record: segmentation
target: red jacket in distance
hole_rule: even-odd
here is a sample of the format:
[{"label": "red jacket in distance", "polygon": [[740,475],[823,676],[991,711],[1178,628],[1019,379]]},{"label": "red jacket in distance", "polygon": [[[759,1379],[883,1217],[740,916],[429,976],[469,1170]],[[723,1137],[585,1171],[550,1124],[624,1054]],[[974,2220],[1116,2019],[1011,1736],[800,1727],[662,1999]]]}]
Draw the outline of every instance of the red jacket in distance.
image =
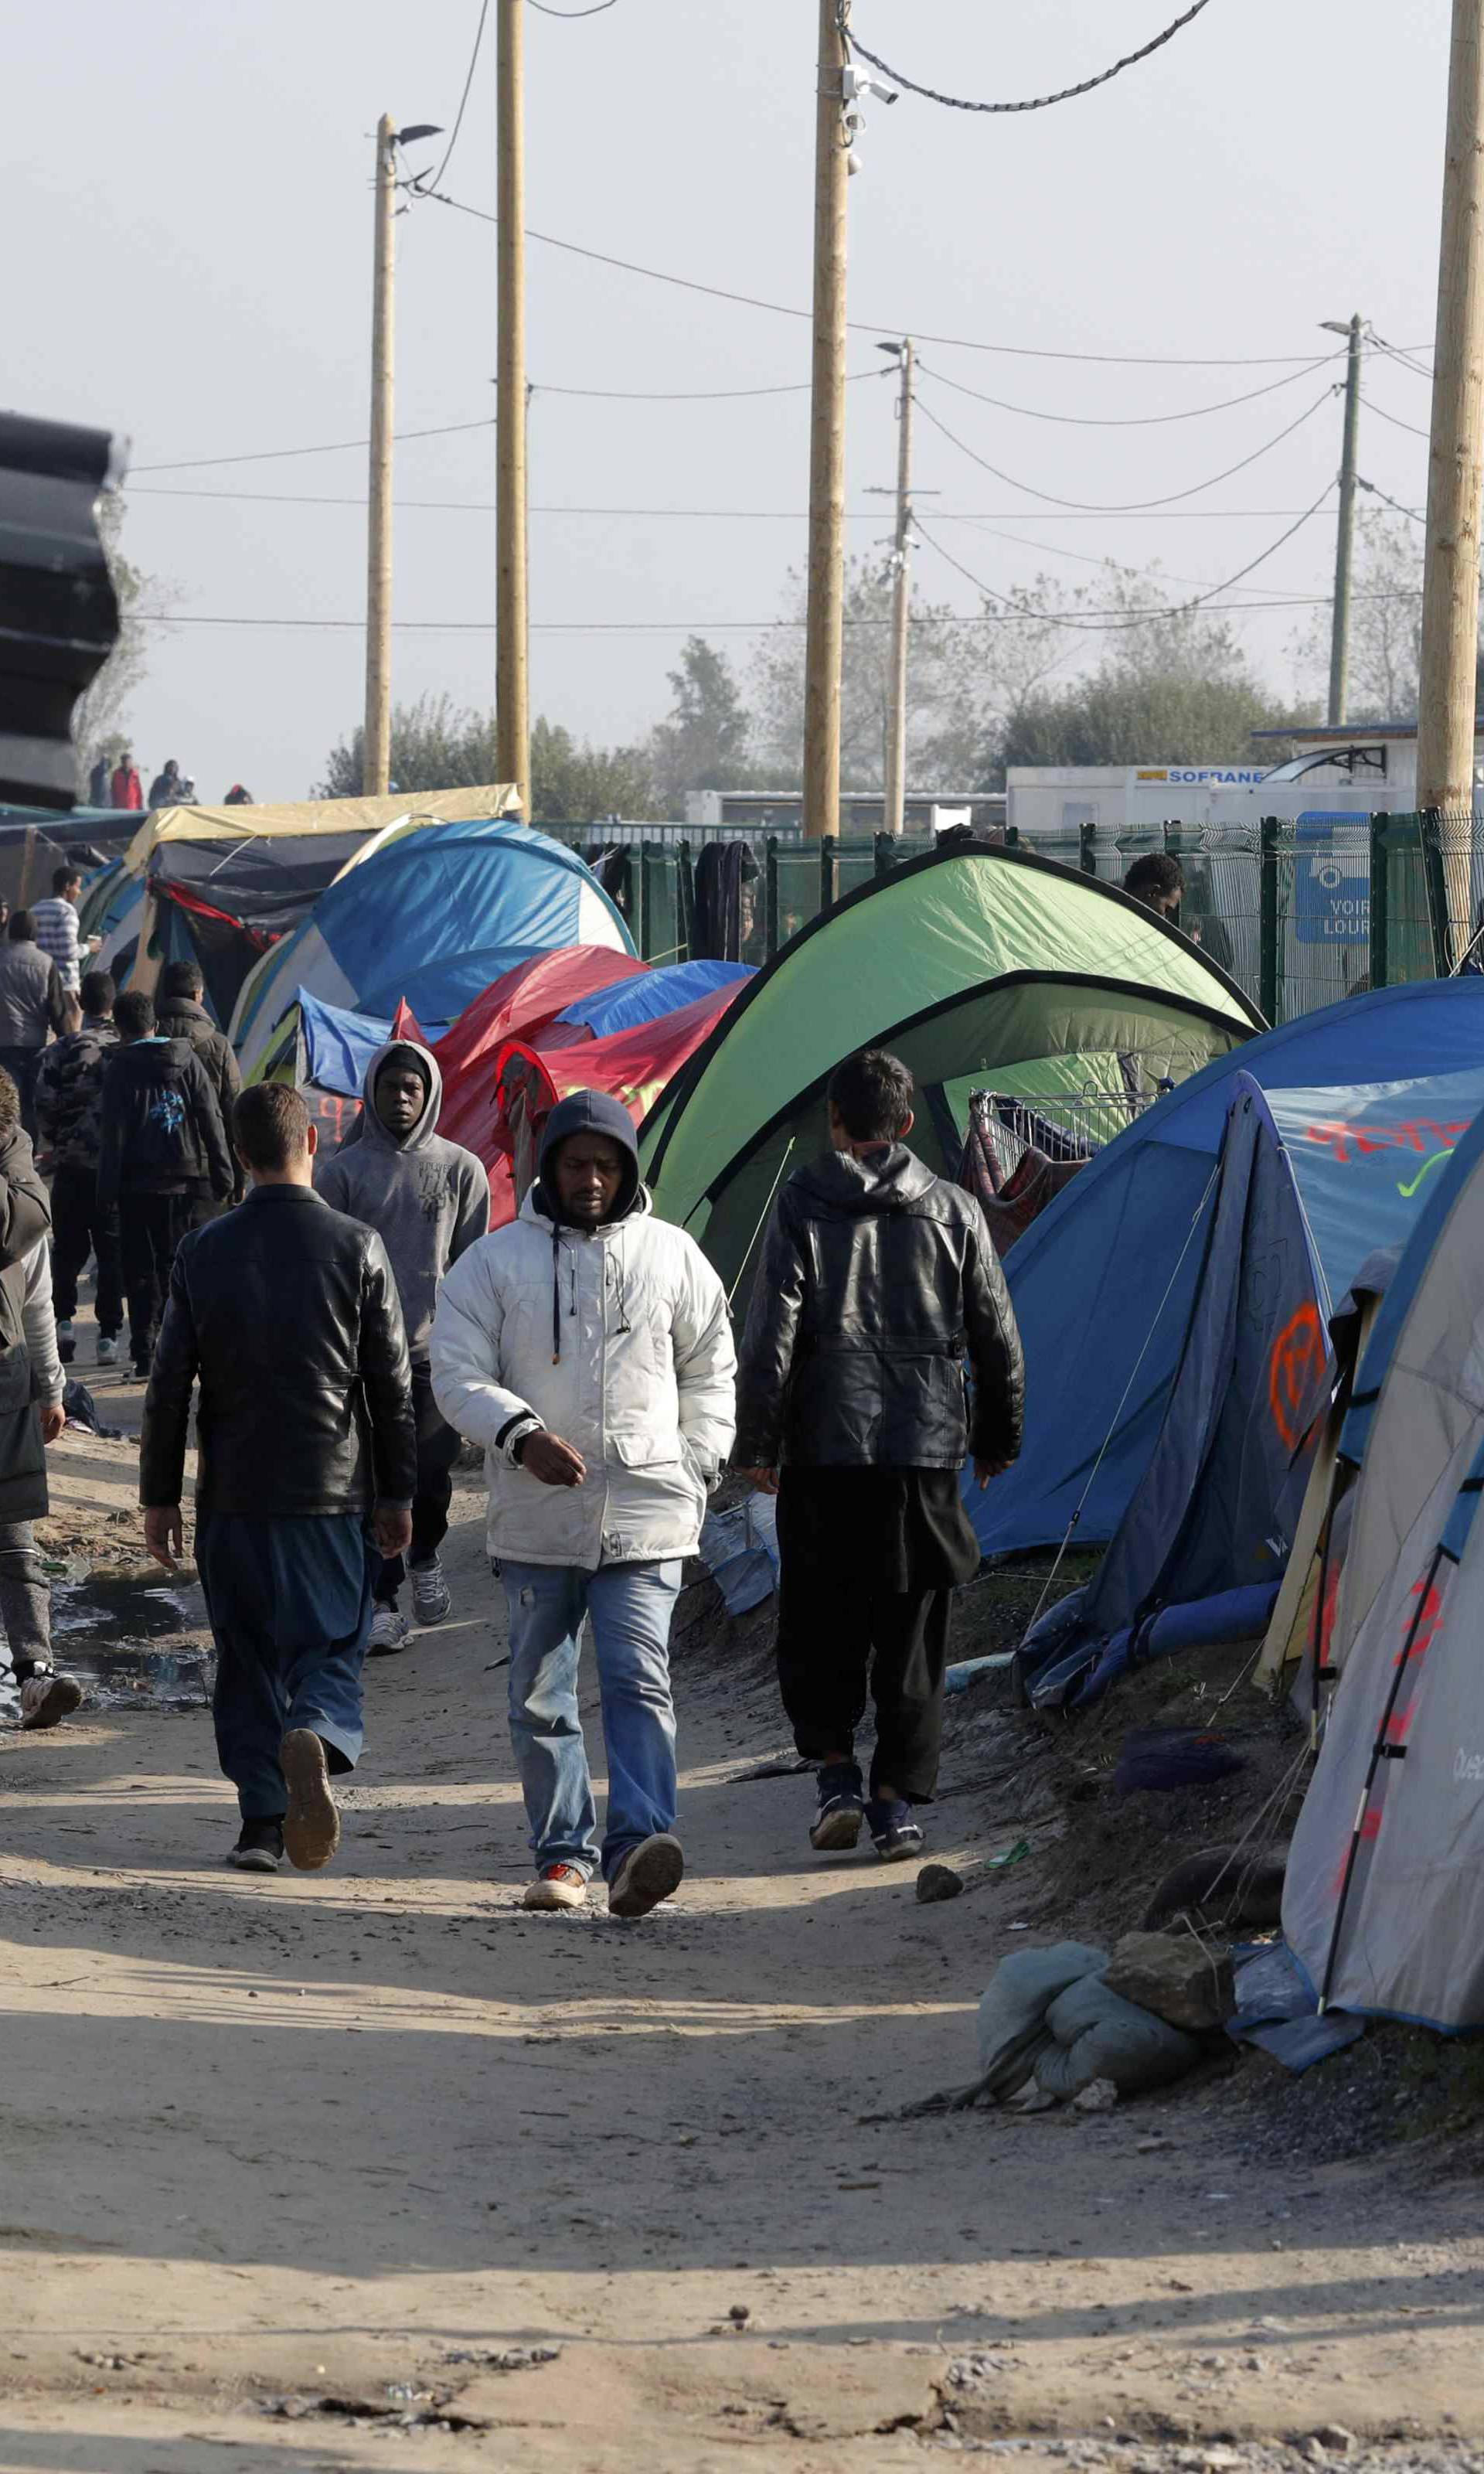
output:
[{"label": "red jacket in distance", "polygon": [[115,768],[111,778],[111,802],[115,810],[142,811],[144,806],[140,777],[136,768],[120,764]]}]

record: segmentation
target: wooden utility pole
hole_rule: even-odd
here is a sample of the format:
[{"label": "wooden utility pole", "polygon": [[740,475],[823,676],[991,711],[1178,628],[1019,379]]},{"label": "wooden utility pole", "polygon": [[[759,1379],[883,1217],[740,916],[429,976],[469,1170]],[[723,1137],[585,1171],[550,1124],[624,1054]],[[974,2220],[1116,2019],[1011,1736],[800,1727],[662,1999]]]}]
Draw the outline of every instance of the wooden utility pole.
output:
[{"label": "wooden utility pole", "polygon": [[516,784],[522,811],[529,812],[530,785],[526,329],[525,326],[524,0],[498,0],[498,145],[497,603],[496,742],[500,779]]},{"label": "wooden utility pole", "polygon": [[1422,628],[1417,794],[1419,809],[1439,815],[1448,914],[1448,961],[1457,960],[1471,934],[1470,850],[1473,791],[1476,656],[1480,570],[1479,531],[1481,478],[1484,474],[1484,0],[1453,0],[1442,211]]},{"label": "wooden utility pole", "polygon": [[838,0],[820,0],[816,135],[812,388],[802,822],[805,837],[835,835],[839,823],[841,680],[843,650],[847,213],[850,153],[844,96],[845,49]]},{"label": "wooden utility pole", "polygon": [[1329,321],[1330,330],[1345,331],[1349,338],[1336,546],[1335,579],[1327,718],[1329,726],[1343,725],[1347,718],[1349,654],[1362,340],[1364,322],[1357,312],[1342,330]]},{"label": "wooden utility pole", "polygon": [[371,387],[365,705],[362,777],[362,792],[384,795],[390,788],[395,230],[396,133],[390,116],[383,113],[376,132],[373,292]]},{"label": "wooden utility pole", "polygon": [[912,522],[911,493],[913,345],[905,338],[900,347],[900,390],[898,403],[898,445],[884,815],[884,831],[899,837],[904,829],[908,720],[908,670],[910,606],[909,547]]}]

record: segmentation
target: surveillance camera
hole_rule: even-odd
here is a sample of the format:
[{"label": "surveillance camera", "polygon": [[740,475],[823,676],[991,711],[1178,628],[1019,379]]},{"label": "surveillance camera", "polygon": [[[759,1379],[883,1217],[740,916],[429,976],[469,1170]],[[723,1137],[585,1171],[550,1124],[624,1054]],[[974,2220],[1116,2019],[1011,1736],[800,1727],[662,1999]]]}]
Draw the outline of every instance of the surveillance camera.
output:
[{"label": "surveillance camera", "polygon": [[848,105],[868,95],[887,105],[895,104],[898,99],[898,89],[850,67],[846,67],[843,72],[843,95]]}]

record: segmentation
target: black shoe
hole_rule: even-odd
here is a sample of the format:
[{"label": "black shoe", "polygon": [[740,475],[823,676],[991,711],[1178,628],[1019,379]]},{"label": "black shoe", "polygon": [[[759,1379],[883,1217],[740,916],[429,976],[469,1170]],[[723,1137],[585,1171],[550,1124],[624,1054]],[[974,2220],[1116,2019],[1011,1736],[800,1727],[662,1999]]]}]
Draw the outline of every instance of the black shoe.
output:
[{"label": "black shoe", "polygon": [[284,1855],[283,1826],[281,1818],[244,1820],[238,1840],[227,1856],[227,1862],[237,1869],[259,1873],[272,1873],[279,1870]]},{"label": "black shoe", "polygon": [[854,1762],[823,1766],[818,1777],[819,1807],[809,1833],[811,1847],[817,1852],[842,1852],[855,1848],[859,1837],[864,1813],[862,1778]]},{"label": "black shoe", "polygon": [[905,1860],[922,1851],[924,1842],[922,1830],[913,1816],[912,1807],[903,1801],[888,1804],[873,1798],[866,1806],[866,1817],[875,1848],[882,1860],[888,1862]]},{"label": "black shoe", "polygon": [[142,1360],[136,1357],[133,1361],[132,1371],[135,1380],[148,1383],[151,1371],[151,1359]]}]

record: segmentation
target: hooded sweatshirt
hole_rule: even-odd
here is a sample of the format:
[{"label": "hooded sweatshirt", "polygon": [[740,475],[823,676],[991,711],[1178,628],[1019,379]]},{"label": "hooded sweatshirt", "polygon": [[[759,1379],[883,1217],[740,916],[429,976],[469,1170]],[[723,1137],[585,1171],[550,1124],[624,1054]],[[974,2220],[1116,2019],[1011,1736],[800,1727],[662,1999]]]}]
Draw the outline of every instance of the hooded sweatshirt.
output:
[{"label": "hooded sweatshirt", "polygon": [[[563,1222],[543,1176],[531,1187],[517,1219],[474,1247],[449,1276],[440,1299],[430,1358],[435,1397],[443,1417],[486,1451],[490,1553],[498,1558],[594,1571],[603,1564],[671,1560],[694,1553],[709,1490],[726,1460],[732,1438],[734,1357],[725,1291],[698,1246],[684,1231],[657,1218],[639,1176],[634,1131],[627,1110],[610,1095],[581,1091],[553,1109],[540,1149],[543,1172],[557,1145],[581,1132],[603,1133],[624,1153],[625,1173],[607,1220],[595,1228]],[[587,1474],[576,1487],[548,1487],[520,1463],[527,1439],[544,1427],[579,1450]]]},{"label": "hooded sweatshirt", "polygon": [[[371,1057],[363,1083],[363,1116],[339,1149],[316,1171],[315,1188],[330,1206],[374,1229],[383,1241],[395,1273],[413,1362],[425,1367],[438,1291],[451,1265],[489,1231],[490,1179],[478,1156],[436,1133],[443,1094],[441,1069],[427,1048],[400,1039],[384,1044]],[[427,1079],[429,1096],[410,1133],[398,1139],[382,1124],[375,1105],[375,1080],[383,1065],[392,1060],[414,1062]]]}]

